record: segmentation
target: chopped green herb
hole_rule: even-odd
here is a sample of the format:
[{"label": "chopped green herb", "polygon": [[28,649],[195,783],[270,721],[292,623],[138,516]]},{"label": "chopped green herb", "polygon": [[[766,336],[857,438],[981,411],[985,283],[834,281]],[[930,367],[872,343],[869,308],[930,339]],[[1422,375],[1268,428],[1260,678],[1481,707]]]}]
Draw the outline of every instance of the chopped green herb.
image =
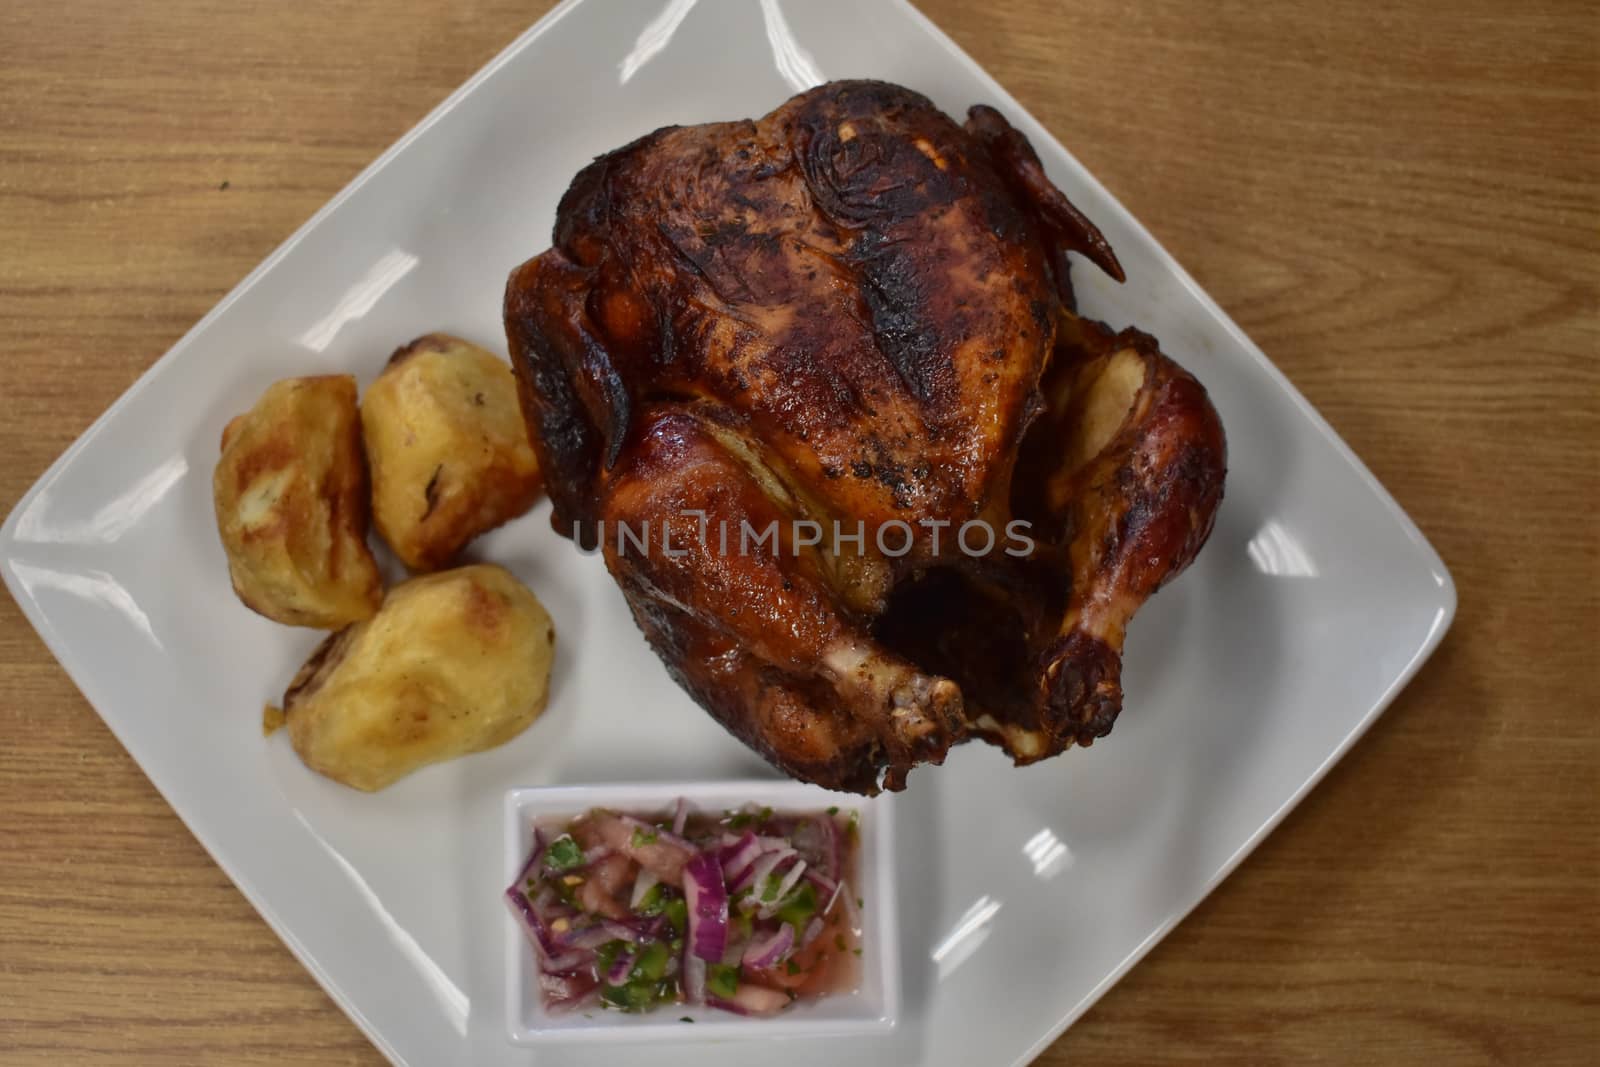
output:
[{"label": "chopped green herb", "polygon": [[843,935],[841,934],[837,934],[834,941],[835,947],[842,952],[847,950],[847,945]]},{"label": "chopped green herb", "polygon": [[786,963],[786,970],[787,974],[792,976],[801,973],[801,969],[794,959],[789,959]]},{"label": "chopped green herb", "polygon": [[664,905],[662,910],[676,934],[682,935],[686,927],[687,921],[687,906],[683,897],[675,897]]},{"label": "chopped green herb", "polygon": [[685,1023],[693,1023],[696,1021],[694,1019],[688,1016],[680,1017],[678,1021]]},{"label": "chopped green herb", "polygon": [[550,870],[559,871],[569,870],[584,865],[584,853],[570,835],[564,834],[549,845],[544,858],[544,866]]},{"label": "chopped green herb", "polygon": [[862,956],[863,952],[862,948],[858,947],[852,950],[853,954],[858,957]]},{"label": "chopped green herb", "polygon": [[769,806],[761,809],[758,817],[760,821],[764,823],[772,819],[774,812],[773,808]]},{"label": "chopped green herb", "polygon": [[730,829],[735,830],[740,830],[745,828],[753,821],[753,817],[750,813],[744,812],[736,812],[729,815],[727,823]]},{"label": "chopped green herb", "polygon": [[658,941],[650,943],[640,951],[629,976],[630,981],[646,980],[652,982],[657,981],[664,977],[670,955],[666,944]]},{"label": "chopped green herb", "polygon": [[730,921],[738,940],[749,941],[753,935],[753,919],[749,913],[737,912]]},{"label": "chopped green herb", "polygon": [[596,951],[596,965],[598,973],[603,974],[609,970],[621,952],[625,950],[627,946],[621,939],[605,942]]},{"label": "chopped green herb", "polygon": [[830,806],[825,812],[830,816],[836,816],[840,810],[838,806]]},{"label": "chopped green herb", "polygon": [[651,1009],[658,1002],[676,1000],[678,993],[677,983],[672,980],[654,980],[646,978],[629,981],[622,985],[601,984],[600,997],[603,1002],[627,1012],[641,1012]]},{"label": "chopped green herb", "polygon": [[630,982],[621,986],[602,984],[600,994],[602,1001],[620,1008],[628,1012],[644,1011],[653,1005],[656,999],[656,991],[650,983],[640,982]]},{"label": "chopped green herb", "polygon": [[639,904],[634,910],[642,915],[651,916],[660,914],[663,909],[663,893],[662,886],[658,883],[650,888],[641,899]]},{"label": "chopped green herb", "polygon": [[760,898],[763,903],[769,903],[776,899],[777,893],[781,883],[782,878],[775,873],[768,877],[764,885]]},{"label": "chopped green herb", "polygon": [[864,907],[864,899],[858,896],[856,899],[856,903],[858,907]]},{"label": "chopped green herb", "polygon": [[815,890],[811,882],[804,882],[800,887],[791,893],[777,910],[777,917],[780,922],[788,923],[794,927],[797,935],[802,933],[805,926],[816,912],[818,904]]},{"label": "chopped green herb", "polygon": [[659,831],[647,831],[636,827],[632,832],[631,843],[632,847],[639,848],[655,843],[659,838]]},{"label": "chopped green herb", "polygon": [[711,993],[724,999],[730,999],[736,994],[739,982],[739,972],[737,967],[718,964],[711,964],[707,966],[706,989]]}]

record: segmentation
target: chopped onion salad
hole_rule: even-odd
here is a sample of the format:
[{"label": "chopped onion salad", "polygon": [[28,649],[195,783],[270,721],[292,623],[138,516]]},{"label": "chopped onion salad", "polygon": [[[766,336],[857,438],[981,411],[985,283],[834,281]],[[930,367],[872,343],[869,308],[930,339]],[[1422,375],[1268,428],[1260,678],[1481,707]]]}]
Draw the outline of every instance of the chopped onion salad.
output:
[{"label": "chopped onion salad", "polygon": [[673,810],[651,819],[594,808],[576,819],[535,826],[533,854],[506,895],[512,911],[537,951],[544,1002],[553,1010],[604,1008],[638,1013],[673,1004],[703,1005],[744,1015],[772,1015],[799,1001],[853,988],[858,980],[861,942],[860,900],[852,887],[858,840],[855,812],[783,813],[749,807],[715,816],[690,812],[681,798]]}]

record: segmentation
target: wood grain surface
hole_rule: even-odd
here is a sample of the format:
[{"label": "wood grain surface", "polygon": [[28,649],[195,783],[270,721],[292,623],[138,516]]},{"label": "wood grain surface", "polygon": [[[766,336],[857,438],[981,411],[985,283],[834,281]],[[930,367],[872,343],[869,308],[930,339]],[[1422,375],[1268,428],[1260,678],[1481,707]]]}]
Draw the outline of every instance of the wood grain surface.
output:
[{"label": "wood grain surface", "polygon": [[[1045,1064],[1298,1063],[1583,1064],[1600,1055],[1600,478],[1600,15],[1585,0],[1362,0],[1328,3],[923,0],[923,8],[1048,126],[1175,254],[1330,420],[1431,538],[1459,581],[1460,613],[1441,650],[1373,731],[1238,872],[1041,1058]],[[0,511],[6,510],[73,439],[252,267],[374,157],[544,11],[543,0],[324,0],[316,5],[204,0],[58,0],[0,5]],[[7,596],[0,603],[0,1064],[376,1064],[381,1060],[215,867],[69,682]]]}]

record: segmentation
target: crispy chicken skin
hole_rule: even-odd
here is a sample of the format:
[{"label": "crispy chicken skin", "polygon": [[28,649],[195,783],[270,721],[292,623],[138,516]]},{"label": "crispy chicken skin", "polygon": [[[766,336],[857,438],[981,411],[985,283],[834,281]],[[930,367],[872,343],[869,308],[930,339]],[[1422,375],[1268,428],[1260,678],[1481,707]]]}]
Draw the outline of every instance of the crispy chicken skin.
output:
[{"label": "crispy chicken skin", "polygon": [[[1075,251],[1120,281],[1123,272],[1104,237],[1048,180],[1026,139],[992,109],[976,106],[962,127],[914,92],[882,82],[832,82],[793,98],[760,120],[661,129],[598,159],[578,174],[559,206],[552,248],[511,273],[504,315],[520,396],[562,533],[602,550],[644,633],[678,681],[733,733],[789,774],[840,790],[901,789],[912,765],[942,760],[951,744],[980,735],[1027,763],[1105,735],[1121,707],[1120,660],[1127,622],[1143,601],[1190,562],[1207,537],[1221,496],[1226,457],[1222,429],[1202,387],[1137,330],[1117,334],[1075,314],[1066,253]],[[1029,531],[1027,551],[963,552],[955,535],[967,523]],[[777,524],[776,546],[741,544],[741,533]],[[616,534],[649,522],[645,552]]]}]

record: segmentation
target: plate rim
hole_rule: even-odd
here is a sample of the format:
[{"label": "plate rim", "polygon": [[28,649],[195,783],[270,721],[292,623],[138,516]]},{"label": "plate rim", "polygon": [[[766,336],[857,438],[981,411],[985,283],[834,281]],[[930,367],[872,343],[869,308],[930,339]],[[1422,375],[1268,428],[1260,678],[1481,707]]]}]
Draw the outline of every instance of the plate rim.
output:
[{"label": "plate rim", "polygon": [[[1432,656],[1455,621],[1458,592],[1449,568],[1409,514],[1316,408],[1118,197],[985,69],[910,0],[876,0],[902,12],[979,83],[1033,141],[1048,143],[1099,189],[1132,232],[1146,240],[1156,259],[1221,326],[1230,338],[1350,469],[1415,551],[1435,582],[1434,619],[1408,660],[1340,742],[1272,814],[1243,841],[1188,905],[1169,915],[1010,1064],[1019,1067],[1032,1061],[1115,985],[1244,862],[1365,735]],[[315,229],[424,133],[434,127],[475,90],[587,0],[563,0],[517,36],[374,159],[280,243],[130,384],[31,484],[0,523],[0,578],[23,614],[67,676],[178,819],[333,1002],[392,1064],[407,1064],[407,1059],[361,1010],[333,987],[331,977],[273,908],[258,885],[222,860],[218,845],[173,802],[165,785],[145,770],[116,721],[87,697],[77,669],[67,660],[65,639],[40,611],[33,597],[20,595],[14,564],[17,524],[41,493],[61,475],[168,363],[181,357],[207,327],[223,316]]]}]

